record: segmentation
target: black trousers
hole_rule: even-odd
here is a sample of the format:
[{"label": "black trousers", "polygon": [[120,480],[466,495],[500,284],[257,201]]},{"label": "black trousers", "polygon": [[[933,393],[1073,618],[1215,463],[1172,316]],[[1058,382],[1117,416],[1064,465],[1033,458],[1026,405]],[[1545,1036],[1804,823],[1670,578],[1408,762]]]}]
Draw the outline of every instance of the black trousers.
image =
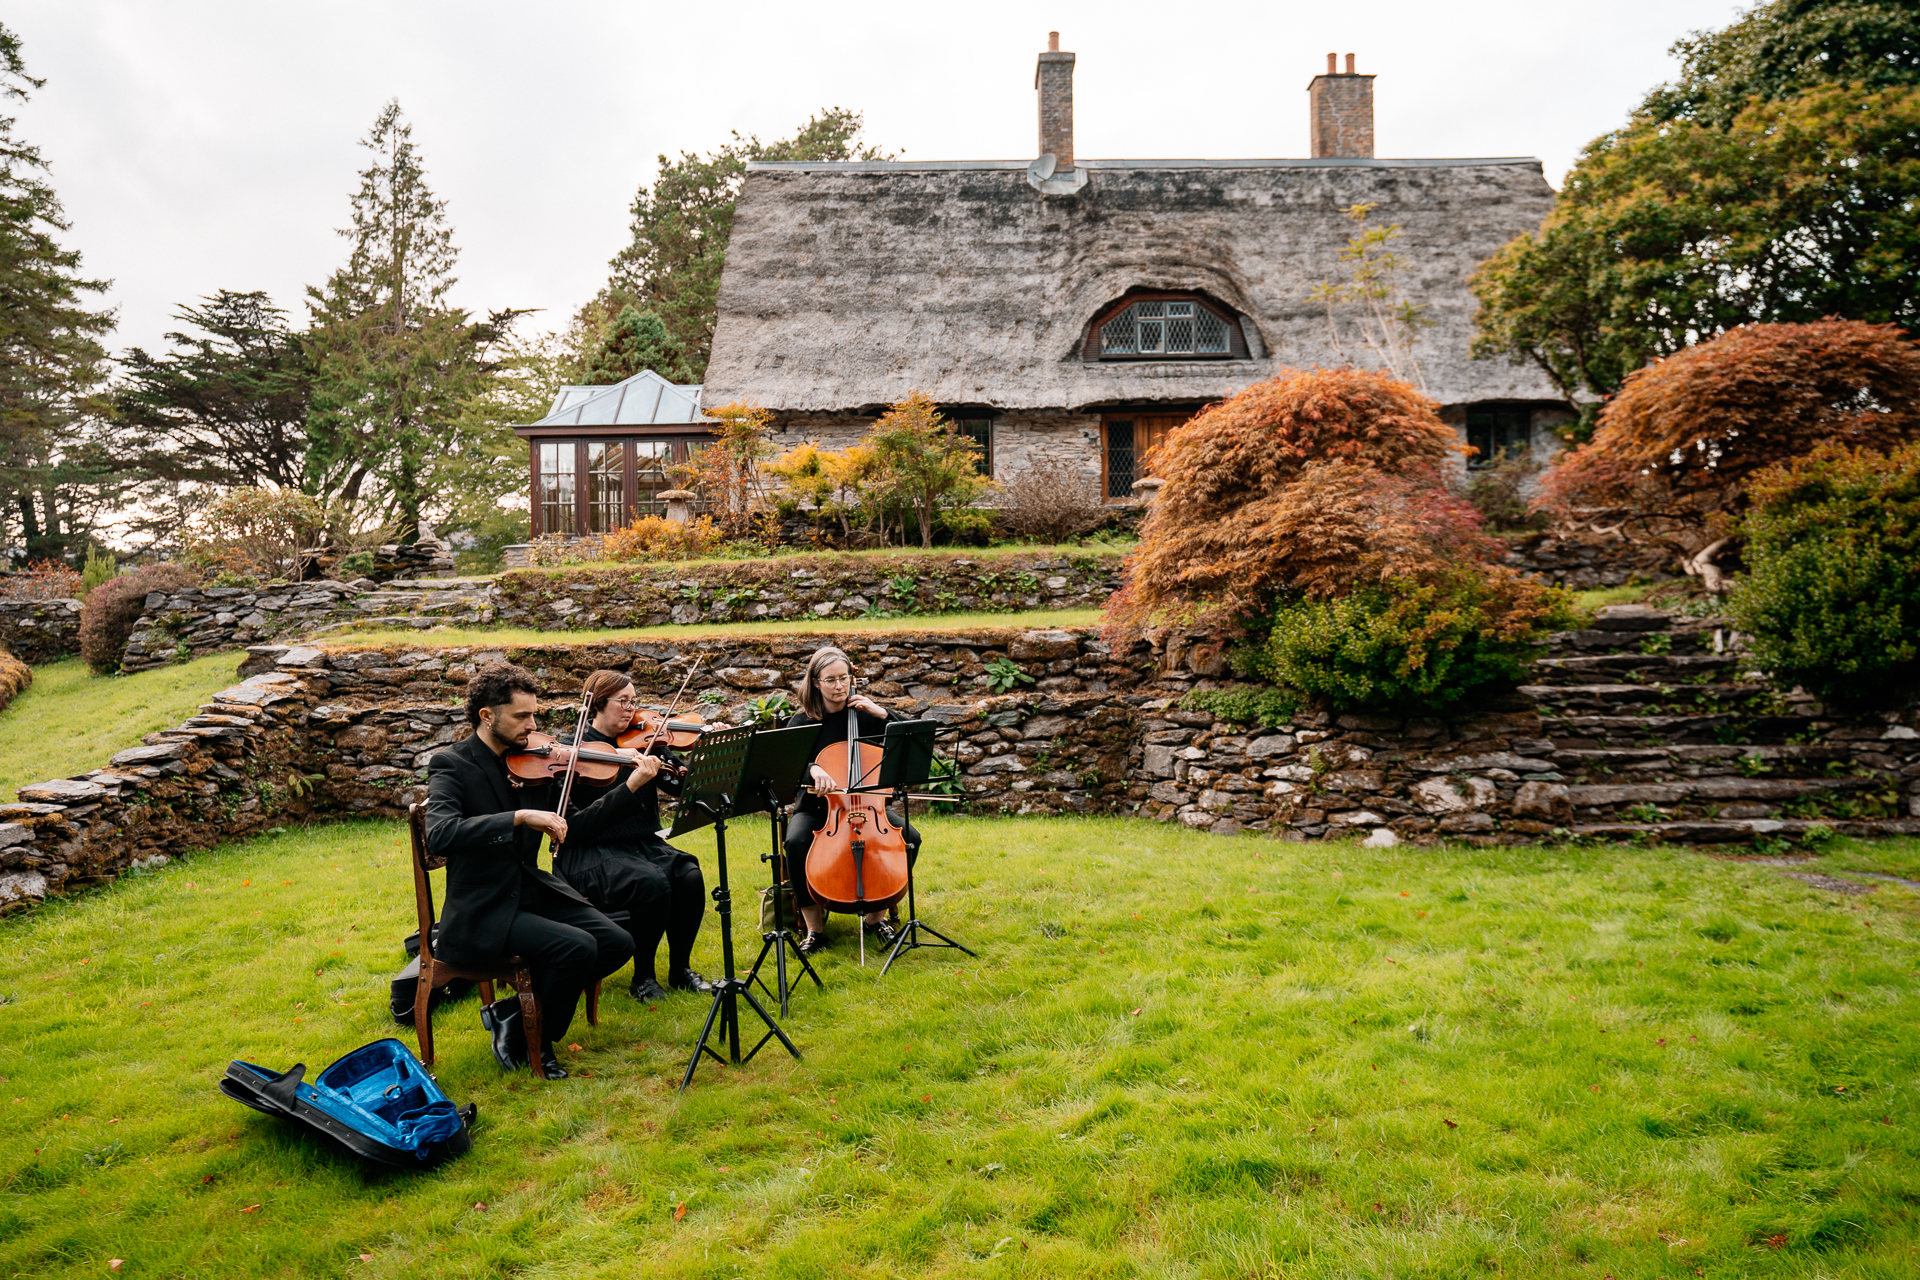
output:
[{"label": "black trousers", "polygon": [[[806,881],[805,870],[806,858],[814,835],[824,823],[824,815],[797,809],[790,817],[783,841],[788,863],[787,871],[795,903],[800,906],[814,905],[816,900]],[[910,823],[906,823],[890,811],[890,815],[902,821],[910,868],[916,862],[922,837]]]},{"label": "black trousers", "polygon": [[661,841],[649,841],[636,848],[563,846],[556,871],[603,912],[629,912],[635,948],[636,979],[654,974],[659,941],[664,935],[669,941],[669,975],[688,966],[705,909],[705,880],[698,859]]},{"label": "black trousers", "polygon": [[541,1005],[543,1035],[549,1043],[561,1040],[572,1020],[581,994],[591,985],[622,968],[634,951],[631,937],[598,910],[560,894],[530,879],[522,879],[521,907],[509,927],[506,940],[507,953],[525,958],[532,968],[535,994]]}]

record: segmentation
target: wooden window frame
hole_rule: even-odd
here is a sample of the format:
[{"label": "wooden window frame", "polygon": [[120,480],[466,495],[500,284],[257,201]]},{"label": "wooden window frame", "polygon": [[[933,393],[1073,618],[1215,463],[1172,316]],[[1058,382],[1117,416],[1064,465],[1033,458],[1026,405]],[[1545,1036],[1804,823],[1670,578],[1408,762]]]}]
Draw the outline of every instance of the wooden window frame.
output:
[{"label": "wooden window frame", "polygon": [[[1143,291],[1124,295],[1098,312],[1089,326],[1083,345],[1083,360],[1088,363],[1182,362],[1248,360],[1250,355],[1240,317],[1233,311],[1195,292],[1153,292]],[[1104,325],[1135,304],[1153,301],[1171,301],[1190,302],[1208,311],[1225,323],[1228,331],[1228,351],[1224,353],[1107,355],[1102,352],[1102,333]]]}]

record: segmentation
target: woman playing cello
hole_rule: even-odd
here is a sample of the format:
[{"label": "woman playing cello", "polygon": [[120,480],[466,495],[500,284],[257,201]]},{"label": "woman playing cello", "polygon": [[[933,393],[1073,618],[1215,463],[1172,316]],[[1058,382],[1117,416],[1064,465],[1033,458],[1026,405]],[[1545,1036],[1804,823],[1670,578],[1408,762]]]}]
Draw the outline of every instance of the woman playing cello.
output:
[{"label": "woman playing cello", "polygon": [[[648,774],[626,819],[599,834],[592,845],[562,844],[555,871],[600,910],[630,912],[635,951],[632,995],[643,1003],[659,1000],[667,994],[656,977],[656,956],[663,933],[669,944],[667,987],[676,990],[707,991],[710,984],[689,965],[704,909],[705,889],[701,867],[695,858],[659,838],[658,789],[677,796],[680,789],[669,748],[656,747],[664,755],[642,754],[634,767]],[[637,702],[630,677],[620,672],[600,669],[588,676],[583,690],[592,696],[585,745],[614,750],[618,736],[628,729]],[[628,771],[623,769],[612,782],[598,784],[576,777],[569,810],[590,807],[605,790],[625,784]]]},{"label": "woman playing cello", "polygon": [[[787,727],[816,724],[820,726],[812,751],[816,759],[823,748],[847,742],[849,706],[853,709],[860,739],[880,738],[888,721],[908,718],[888,710],[854,690],[851,663],[843,652],[831,646],[818,649],[809,660],[799,691],[802,709],[787,720]],[[805,870],[809,849],[828,812],[822,792],[833,788],[833,779],[816,764],[810,768],[810,791],[804,792],[788,823],[784,840],[792,891],[807,931],[799,949],[809,955],[826,947],[826,910],[808,887]],[[899,935],[897,917],[875,911],[864,918],[862,926],[889,944]],[[920,842],[919,832],[896,817],[903,827],[909,860],[916,858]]]}]

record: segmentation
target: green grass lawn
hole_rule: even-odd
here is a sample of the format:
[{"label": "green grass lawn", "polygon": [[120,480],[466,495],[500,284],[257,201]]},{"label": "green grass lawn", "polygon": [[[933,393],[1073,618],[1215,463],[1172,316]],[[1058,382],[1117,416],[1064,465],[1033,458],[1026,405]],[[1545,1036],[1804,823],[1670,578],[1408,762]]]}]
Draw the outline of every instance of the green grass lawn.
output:
[{"label": "green grass lawn", "polygon": [[0,800],[12,802],[19,787],[104,766],[113,753],[139,743],[142,734],[174,726],[193,714],[210,695],[237,682],[236,669],[243,654],[221,653],[170,666],[124,676],[95,676],[78,657],[34,667],[34,684],[0,713]]},{"label": "green grass lawn", "polygon": [[[1768,866],[1658,848],[1364,849],[1213,837],[1128,819],[926,819],[925,916],[983,953],[919,952],[884,979],[857,964],[846,929],[787,1023],[806,1060],[768,1051],[742,1070],[705,1064],[685,1097],[673,1090],[706,1006],[684,995],[649,1010],[612,987],[600,1028],[575,1023],[570,1081],[544,1084],[497,1071],[469,1000],[440,1013],[441,1079],[455,1101],[480,1105],[473,1152],[424,1175],[375,1173],[329,1155],[214,1092],[228,1058],[313,1068],[393,1029],[383,1005],[412,911],[402,827],[389,821],[292,832],[213,852],[0,926],[0,1275],[130,1276],[859,1277],[1910,1277],[1920,1272],[1920,1052],[1915,893],[1891,882],[1854,898],[1819,891]],[[1819,866],[1920,876],[1920,842],[1836,843]],[[751,890],[763,829],[737,828],[733,864]],[[718,970],[711,924],[697,963]]]},{"label": "green grass lawn", "polygon": [[405,643],[441,646],[467,645],[509,646],[543,644],[584,644],[651,639],[679,640],[729,636],[746,637],[797,634],[838,635],[898,631],[946,632],[985,627],[1054,628],[1096,626],[1104,616],[1097,608],[1003,613],[965,613],[880,619],[865,618],[837,619],[806,618],[777,621],[656,626],[639,628],[574,630],[523,628],[436,628],[426,631],[403,628],[379,628],[331,633],[319,638],[329,645],[376,647]]}]

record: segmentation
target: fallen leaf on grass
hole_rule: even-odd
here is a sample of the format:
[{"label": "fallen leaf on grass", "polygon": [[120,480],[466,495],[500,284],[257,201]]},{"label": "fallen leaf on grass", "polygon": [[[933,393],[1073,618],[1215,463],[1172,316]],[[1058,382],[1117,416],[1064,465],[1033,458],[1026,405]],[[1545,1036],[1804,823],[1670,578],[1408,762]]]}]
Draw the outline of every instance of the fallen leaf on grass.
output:
[{"label": "fallen leaf on grass", "polygon": [[568,1046],[568,1050],[575,1053],[583,1051],[583,1046],[578,1043],[570,1043]]},{"label": "fallen leaf on grass", "polygon": [[358,1254],[358,1260],[364,1262],[369,1262],[374,1259],[374,1255],[367,1253]]},{"label": "fallen leaf on grass", "polygon": [[676,1222],[680,1221],[686,1216],[687,1210],[687,1206],[684,1201],[677,1204],[674,1210],[673,1217]]},{"label": "fallen leaf on grass", "polygon": [[488,1207],[485,1202],[476,1202],[473,1207],[477,1211],[485,1211]]},{"label": "fallen leaf on grass", "polygon": [[1789,1238],[1783,1233],[1776,1233],[1765,1238],[1762,1242],[1767,1248],[1776,1250],[1786,1247]]},{"label": "fallen leaf on grass", "polygon": [[1137,1007],[1131,1012],[1131,1016],[1137,1017],[1141,1015],[1143,1007]]},{"label": "fallen leaf on grass", "polygon": [[243,1208],[239,1212],[248,1214],[253,1213],[262,1208],[262,1204],[256,1202],[256,1204]]},{"label": "fallen leaf on grass", "polygon": [[1454,1129],[1459,1127],[1457,1122],[1451,1119],[1443,1118],[1443,1122],[1449,1129]]},{"label": "fallen leaf on grass", "polygon": [[124,1260],[116,1258],[108,1260],[109,1271],[118,1272],[124,1264]]}]

